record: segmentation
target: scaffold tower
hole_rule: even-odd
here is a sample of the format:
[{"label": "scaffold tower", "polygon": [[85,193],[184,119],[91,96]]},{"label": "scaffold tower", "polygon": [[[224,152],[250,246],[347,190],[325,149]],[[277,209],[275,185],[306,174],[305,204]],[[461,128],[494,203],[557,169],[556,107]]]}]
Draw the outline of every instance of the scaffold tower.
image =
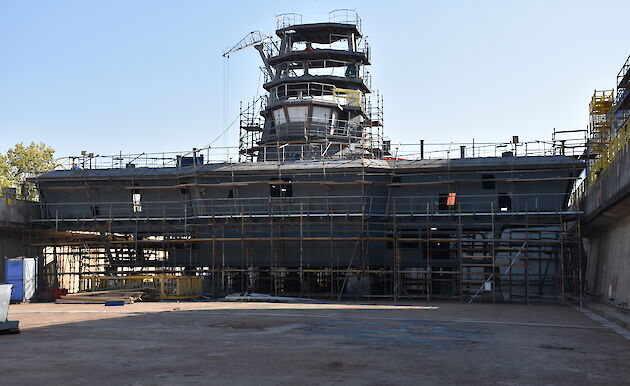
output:
[{"label": "scaffold tower", "polygon": [[316,159],[337,157],[352,158],[372,158],[382,155],[382,98],[378,95],[373,105],[371,99],[370,75],[365,66],[370,65],[370,51],[369,46],[361,31],[361,20],[355,10],[338,10],[330,12],[328,22],[318,23],[302,23],[301,14],[279,14],[277,21],[276,40],[262,33],[251,33],[231,50],[227,54],[252,45],[258,49],[264,63],[265,82],[263,86],[267,93],[262,100],[260,115],[263,119],[262,125],[251,125],[255,105],[247,105],[241,114],[248,117],[241,129],[240,154],[247,158],[256,157],[259,161],[283,159]]}]

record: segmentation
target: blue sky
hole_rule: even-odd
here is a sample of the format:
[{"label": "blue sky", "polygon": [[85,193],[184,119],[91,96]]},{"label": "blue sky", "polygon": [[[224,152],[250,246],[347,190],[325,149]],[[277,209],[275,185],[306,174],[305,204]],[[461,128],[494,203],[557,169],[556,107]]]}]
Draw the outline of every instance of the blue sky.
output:
[{"label": "blue sky", "polygon": [[[99,154],[176,151],[203,146],[215,138],[237,116],[239,100],[249,100],[260,92],[260,60],[255,49],[242,51],[225,60],[220,55],[250,31],[258,29],[273,33],[276,14],[290,12],[303,13],[305,21],[327,20],[329,10],[351,7],[359,12],[372,49],[372,85],[385,96],[385,133],[396,142],[493,141],[508,141],[513,134],[525,139],[550,139],[552,129],[578,129],[587,127],[587,105],[594,89],[613,88],[617,72],[630,53],[625,20],[630,13],[629,1],[401,1],[234,2],[155,0],[88,0],[24,1],[0,0],[0,152],[19,142],[42,141],[56,148],[58,156],[73,155],[85,150]],[[232,129],[217,145],[238,145],[237,129]]]}]

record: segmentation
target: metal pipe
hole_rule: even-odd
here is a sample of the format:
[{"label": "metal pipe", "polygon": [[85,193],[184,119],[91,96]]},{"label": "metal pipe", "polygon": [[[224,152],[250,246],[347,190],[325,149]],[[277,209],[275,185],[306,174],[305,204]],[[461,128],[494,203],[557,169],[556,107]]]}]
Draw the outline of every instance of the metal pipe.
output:
[{"label": "metal pipe", "polygon": [[420,140],[420,159],[423,160],[424,160],[424,140]]}]

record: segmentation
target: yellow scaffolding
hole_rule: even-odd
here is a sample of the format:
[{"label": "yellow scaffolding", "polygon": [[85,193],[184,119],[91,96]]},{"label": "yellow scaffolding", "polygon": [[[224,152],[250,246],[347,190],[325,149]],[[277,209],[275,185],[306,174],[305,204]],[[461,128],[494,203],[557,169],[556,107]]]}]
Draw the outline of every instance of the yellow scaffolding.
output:
[{"label": "yellow scaffolding", "polygon": [[603,150],[610,139],[612,126],[612,121],[610,113],[614,100],[614,90],[595,90],[589,105],[589,127],[592,146],[591,153],[594,154],[602,154]]},{"label": "yellow scaffolding", "polygon": [[598,158],[593,159],[591,162],[591,167],[589,177],[590,187],[594,181],[595,182],[601,173],[605,172],[614,160],[619,152],[627,147],[630,143],[630,119],[619,129],[612,139],[606,143],[600,153]]},{"label": "yellow scaffolding", "polygon": [[196,298],[202,295],[202,276],[181,276],[162,274],[154,275],[140,275],[118,276],[92,275],[81,276],[83,290],[94,291],[120,289],[142,289],[148,291],[149,295],[157,298],[161,300],[179,300]]},{"label": "yellow scaffolding", "polygon": [[612,122],[611,109],[614,102],[614,90],[595,90],[593,95],[589,104],[589,129],[590,137],[589,141],[591,160],[590,170],[588,178],[590,183],[594,182],[602,171],[608,166],[610,159],[608,145],[611,141]]}]

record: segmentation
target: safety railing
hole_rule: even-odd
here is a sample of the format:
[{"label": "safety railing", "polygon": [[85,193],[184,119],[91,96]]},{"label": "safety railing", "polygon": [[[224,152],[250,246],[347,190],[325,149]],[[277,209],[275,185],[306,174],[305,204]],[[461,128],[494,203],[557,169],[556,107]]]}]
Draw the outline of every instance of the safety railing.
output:
[{"label": "safety railing", "polygon": [[371,90],[372,77],[370,72],[364,67],[355,63],[344,66],[334,66],[330,67],[309,69],[308,76],[302,69],[292,70],[283,70],[277,79],[272,79],[267,76],[265,79],[266,84],[272,81],[279,83],[288,79],[300,78],[306,76],[332,77],[341,78],[348,78],[345,80],[352,80],[357,79],[353,82],[360,84],[361,80],[368,90]]},{"label": "safety railing", "polygon": [[[447,195],[401,196],[308,196],[193,199],[177,201],[142,201],[142,211],[133,212],[133,202],[87,202],[41,203],[42,217],[33,222],[51,222],[79,224],[97,221],[187,221],[239,217],[271,217],[328,216],[389,216],[406,215],[411,216],[442,215],[446,216],[460,213],[472,215],[497,214],[549,214],[565,212],[568,196],[565,192],[557,193],[508,194],[508,193],[471,195],[452,193],[452,201],[447,200]],[[268,191],[273,187],[291,185],[290,181],[270,181]],[[96,205],[99,209],[98,215],[92,210]],[[558,186],[558,190],[565,189],[563,184]],[[317,185],[309,184],[309,188]]]},{"label": "safety railing", "polygon": [[568,201],[568,208],[580,208],[580,204],[582,200],[586,195],[587,190],[586,188],[587,184],[587,180],[585,178],[581,178],[576,180],[573,188],[570,194]]},{"label": "safety railing", "polygon": [[[279,47],[279,43],[263,45],[263,49],[267,57],[272,58],[281,55],[281,56],[288,55],[295,52],[303,52],[308,51],[316,53],[319,50],[331,50],[343,52],[348,51],[348,46],[347,41],[353,38],[352,35],[342,34],[330,34],[330,38],[328,43],[319,43],[314,47],[309,48],[304,42],[293,42],[290,47],[287,47],[287,51],[280,52]],[[364,53],[368,60],[370,60],[370,45],[366,39],[361,39],[357,45],[355,52]]]},{"label": "safety railing", "polygon": [[599,177],[614,163],[618,153],[627,148],[630,141],[630,120],[628,120],[619,130],[610,142],[605,145],[598,158],[591,160],[590,170],[588,178],[590,187],[592,187]]},{"label": "safety railing", "polygon": [[[551,156],[561,154],[559,150],[562,144],[552,141],[542,141],[508,142],[499,143],[493,142],[461,142],[439,143],[427,143],[421,141],[415,144],[390,142],[388,146],[390,150],[391,157],[402,160],[441,159],[474,158],[499,157],[518,157]],[[573,146],[564,148],[564,156],[577,157],[582,156],[583,147]]]},{"label": "safety railing", "polygon": [[77,156],[70,156],[62,157],[56,160],[56,169],[65,170],[113,169],[136,168],[160,168],[184,166],[199,166],[209,163],[215,163],[234,162],[238,157],[238,147],[206,147],[206,148],[184,151],[144,153],[139,153],[104,155],[95,154],[91,153]]},{"label": "safety railing", "polygon": [[613,105],[613,110],[618,106],[622,104],[625,100],[627,98],[630,96],[630,89],[626,88],[619,88],[615,97]]},{"label": "safety railing", "polygon": [[372,78],[371,74],[367,69],[366,67],[362,66],[361,65],[360,77],[370,91],[372,88]]},{"label": "safety railing", "polygon": [[276,16],[277,29],[281,29],[295,25],[302,24],[302,15],[297,13],[285,13]]},{"label": "safety railing", "polygon": [[289,100],[317,100],[334,103],[341,106],[365,107],[365,99],[362,92],[357,90],[338,88],[331,84],[327,84],[315,82],[305,82],[301,83],[281,84],[270,89],[264,108],[271,107],[279,102],[283,102]]},{"label": "safety railing", "polygon": [[[360,32],[361,29],[361,19],[359,16],[357,11],[352,9],[338,9],[329,12],[329,23],[334,23],[355,25]],[[302,14],[294,13],[285,13],[276,16],[277,29],[285,28],[304,23]]]},{"label": "safety railing", "polygon": [[[421,141],[417,143],[397,143],[388,141],[385,146],[383,137],[378,137],[376,146],[383,152],[366,153],[365,158],[379,158],[390,160],[454,159],[463,158],[509,157],[532,157],[562,155],[575,158],[583,156],[583,146],[578,146],[574,140],[569,147],[568,142],[550,141],[527,141],[515,143],[511,142],[466,142],[432,143]],[[226,163],[228,164],[238,162],[239,151],[244,149],[237,147],[209,146],[189,151],[152,153],[103,155],[88,155],[64,157],[56,160],[57,169],[69,170],[131,168],[163,168],[167,167],[200,166],[207,164]],[[286,123],[276,124],[276,130],[296,130],[297,126],[302,134],[308,134],[309,129],[314,134],[322,134],[323,141],[314,143],[304,142],[304,147],[311,154],[310,146],[326,147],[341,145],[340,150],[356,141],[373,141],[376,134],[371,132],[369,127],[364,127],[360,124],[326,117],[325,122],[316,119],[310,123],[302,122],[292,125]],[[628,122],[620,133],[625,137],[616,139],[604,159],[599,161],[599,165],[610,160],[613,153],[617,151],[627,138]],[[270,151],[286,144],[281,141],[278,143],[255,146],[261,150],[266,149]],[[296,160],[294,157],[279,160]],[[345,136],[342,141],[336,136]],[[326,141],[326,132],[330,140]]]},{"label": "safety railing", "polygon": [[623,83],[630,71],[630,56],[628,56],[628,57],[624,64],[621,68],[618,74],[617,79],[617,87],[620,88],[626,88]]},{"label": "safety railing", "polygon": [[339,160],[351,158],[375,158],[374,154],[371,150],[369,141],[364,141],[363,143],[355,142],[348,143],[346,139],[352,136],[339,136],[338,141],[334,141],[334,136],[330,136],[326,143],[316,144],[290,144],[286,143],[279,146],[275,145],[259,146],[256,156],[258,161],[267,162],[271,161],[284,162],[288,162],[300,160],[306,161],[310,161],[314,160],[323,161]]},{"label": "safety railing", "polygon": [[334,85],[314,82],[306,82],[302,83],[281,84],[270,89],[266,105],[263,107],[268,107],[280,101],[306,99],[316,98],[322,100],[334,102],[333,95]]},{"label": "safety railing", "polygon": [[329,22],[334,23],[355,25],[360,32],[361,29],[361,19],[359,16],[357,11],[352,9],[338,9],[329,12]]},{"label": "safety railing", "polygon": [[362,39],[358,45],[357,47],[357,51],[360,52],[364,53],[369,63],[371,60],[371,51],[370,46],[367,40],[366,39]]},{"label": "safety railing", "polygon": [[299,118],[293,117],[291,122],[282,121],[281,123],[276,123],[272,131],[265,137],[266,141],[273,142],[288,140],[287,137],[294,137],[309,138],[309,142],[304,145],[327,145],[321,141],[327,139],[349,143],[355,142],[365,137],[364,128],[358,123],[346,120],[340,120],[333,118],[312,116],[309,123],[307,115]]}]

